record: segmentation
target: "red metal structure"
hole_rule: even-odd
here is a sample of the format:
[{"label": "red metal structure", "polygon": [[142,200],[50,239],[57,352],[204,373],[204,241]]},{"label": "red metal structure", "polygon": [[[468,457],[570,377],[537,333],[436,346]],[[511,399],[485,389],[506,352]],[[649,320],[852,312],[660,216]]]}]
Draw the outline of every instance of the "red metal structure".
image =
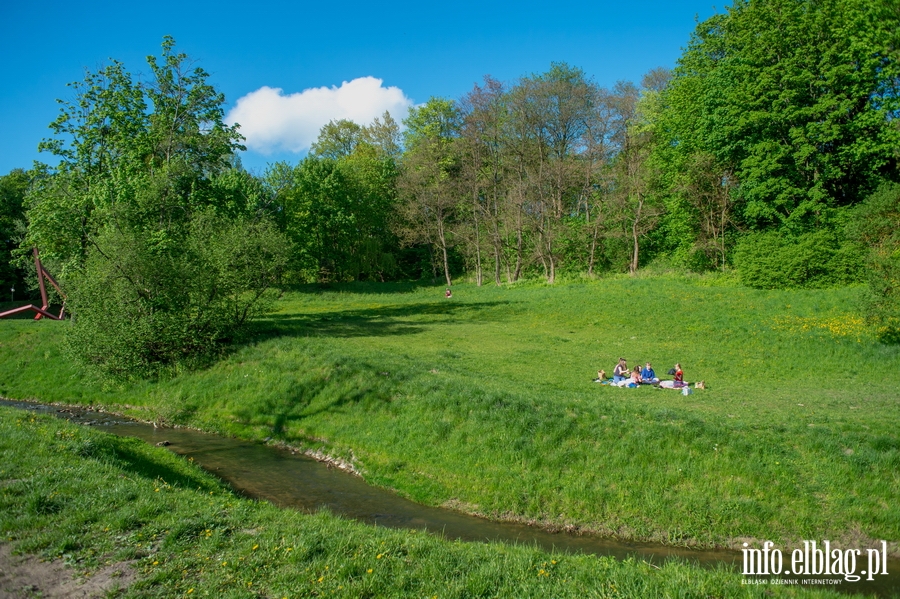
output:
[{"label": "red metal structure", "polygon": [[[65,301],[66,297],[59,285],[43,266],[40,260],[37,248],[34,248],[33,251],[41,295],[42,301],[42,306],[38,307],[32,304],[27,305],[16,308],[0,313],[1,318],[28,311],[33,311],[37,313],[33,319],[40,320],[43,316],[53,320],[63,320],[65,311]],[[47,311],[49,304],[47,292],[44,280],[46,278],[58,292],[63,299],[63,305],[58,316]]]}]

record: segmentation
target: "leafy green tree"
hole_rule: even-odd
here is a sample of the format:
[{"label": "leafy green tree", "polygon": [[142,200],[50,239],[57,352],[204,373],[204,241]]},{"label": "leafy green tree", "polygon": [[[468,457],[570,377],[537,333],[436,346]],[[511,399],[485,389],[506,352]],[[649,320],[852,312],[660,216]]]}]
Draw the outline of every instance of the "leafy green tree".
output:
[{"label": "leafy green tree", "polygon": [[76,100],[62,103],[60,116],[51,126],[58,136],[40,146],[61,158],[57,167],[40,167],[29,195],[27,246],[39,247],[45,260],[52,262],[70,298],[74,321],[70,336],[71,351],[85,362],[115,376],[143,376],[180,363],[192,363],[214,354],[238,333],[263,305],[288,258],[288,243],[271,222],[272,207],[262,185],[234,165],[234,152],[242,148],[237,128],[224,124],[223,96],[206,82],[208,75],[200,68],[190,68],[187,56],[174,51],[174,39],[163,40],[162,61],[148,57],[152,80],[136,84],[120,63],[114,63],[75,85]]},{"label": "leafy green tree", "polygon": [[399,160],[402,152],[402,137],[398,124],[387,110],[381,117],[376,117],[371,124],[362,128],[362,141],[373,148],[380,159],[389,159],[395,162]]},{"label": "leafy green tree", "polygon": [[583,71],[563,63],[554,63],[547,73],[522,78],[509,94],[510,119],[507,137],[510,148],[511,163],[516,175],[519,192],[525,200],[524,212],[528,217],[535,242],[534,248],[548,282],[554,282],[561,260],[559,244],[567,218],[577,211],[586,183],[584,166],[591,162],[582,160],[588,147],[597,105],[597,87],[587,79]]},{"label": "leafy green tree", "polygon": [[[25,216],[24,203],[26,195],[30,185],[30,175],[22,169],[15,169],[0,178],[0,298],[5,298],[13,299],[13,287],[23,298],[26,291],[23,276],[23,271],[14,264],[12,252],[18,248],[18,243],[24,232]],[[11,295],[5,297],[6,292]]]},{"label": "leafy green tree", "polygon": [[[295,244],[296,252],[292,267],[295,279],[302,281],[347,281],[361,279],[384,280],[396,271],[395,247],[396,240],[391,230],[391,219],[396,203],[395,181],[398,173],[389,147],[381,147],[361,138],[349,153],[331,157],[310,154],[294,168],[282,163],[275,165],[267,171],[266,182],[279,206],[283,228]],[[316,147],[327,147],[335,128],[327,124],[321,131]],[[388,115],[380,127],[390,128]],[[358,130],[364,132],[371,130],[367,127]]]},{"label": "leafy green tree", "polygon": [[640,88],[629,82],[621,82],[616,85],[612,97],[616,123],[613,136],[617,145],[617,151],[612,163],[613,189],[611,195],[615,212],[623,227],[625,236],[630,242],[631,248],[628,272],[635,274],[639,266],[642,239],[656,226],[665,208],[660,196],[655,188],[657,175],[654,166],[651,153],[656,134],[655,121],[657,91],[651,89],[645,96]]},{"label": "leafy green tree", "polygon": [[404,123],[407,127],[404,137],[406,147],[398,187],[401,199],[400,207],[403,218],[399,230],[400,240],[409,245],[424,243],[432,249],[432,263],[435,274],[438,258],[447,286],[452,284],[449,253],[455,242],[453,230],[459,198],[460,160],[455,141],[459,133],[461,115],[454,101],[441,98],[431,98],[424,105],[412,109]]},{"label": "leafy green tree", "polygon": [[898,115],[900,63],[890,55],[890,41],[896,37],[897,19],[885,18],[886,3],[855,0],[738,0],[726,12],[699,24],[665,94],[667,109],[660,128],[666,132],[662,146],[674,153],[670,166],[683,170],[695,153],[707,154],[735,177],[739,217],[752,228],[783,227],[797,233],[834,222],[837,210],[855,204],[871,192],[883,176],[896,177],[898,131],[891,121]]},{"label": "leafy green tree", "polygon": [[482,252],[483,238],[488,237],[494,260],[494,280],[497,285],[501,285],[501,267],[503,259],[503,237],[500,232],[502,198],[505,191],[501,140],[505,111],[503,84],[489,77],[485,77],[485,87],[477,86],[460,101],[462,121],[458,146],[461,154],[463,185],[470,199],[467,207],[462,210],[468,225],[463,236],[466,240],[465,245],[475,251],[467,252],[474,264],[476,283],[479,287],[483,284],[483,265]]},{"label": "leafy green tree", "polygon": [[363,137],[363,128],[355,122],[345,119],[330,122],[323,126],[316,141],[312,144],[311,153],[316,156],[326,158],[337,159],[351,155],[356,149]]}]

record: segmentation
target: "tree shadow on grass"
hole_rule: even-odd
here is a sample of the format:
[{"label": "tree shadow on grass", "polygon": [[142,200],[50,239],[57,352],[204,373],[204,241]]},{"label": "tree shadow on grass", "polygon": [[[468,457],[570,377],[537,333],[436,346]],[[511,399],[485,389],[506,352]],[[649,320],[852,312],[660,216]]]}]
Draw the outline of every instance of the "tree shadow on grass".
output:
[{"label": "tree shadow on grass", "polygon": [[[274,436],[295,438],[299,437],[293,426],[305,420],[324,413],[341,413],[361,404],[384,405],[391,401],[387,386],[383,381],[360,376],[361,373],[350,373],[344,380],[334,381],[341,389],[340,393],[327,393],[327,383],[321,382],[305,385],[290,396],[278,401],[271,401],[260,410],[269,414],[273,420],[272,431]],[[298,435],[304,442],[317,442],[315,438]]]},{"label": "tree shadow on grass", "polygon": [[467,303],[436,301],[363,309],[353,309],[311,313],[270,314],[253,321],[248,341],[258,341],[269,338],[284,336],[353,337],[407,335],[421,333],[428,325],[452,323],[447,317],[462,316],[467,320],[494,307],[510,303],[506,301]]},{"label": "tree shadow on grass", "polygon": [[[275,313],[256,319],[241,344],[251,344],[282,337],[325,337],[342,338],[414,335],[433,325],[451,325],[456,322],[486,321],[493,318],[492,309],[511,303],[507,301],[469,303],[441,300],[379,307],[313,312]],[[307,438],[295,428],[304,420],[326,412],[339,412],[366,403],[383,406],[390,403],[403,374],[381,372],[382,367],[350,357],[338,360],[319,376],[305,376],[287,393],[234,411],[240,422],[268,425],[276,437],[315,442],[315,438]]]},{"label": "tree shadow on grass", "polygon": [[101,439],[93,439],[84,445],[79,452],[82,457],[91,458],[108,463],[132,475],[151,480],[161,480],[170,485],[186,489],[217,490],[221,487],[206,477],[184,470],[180,470],[162,462],[154,456],[148,456],[144,446],[145,442],[135,439],[105,434]]},{"label": "tree shadow on grass", "polygon": [[442,294],[444,289],[441,285],[416,281],[375,282],[371,281],[357,281],[342,283],[309,283],[288,285],[284,287],[285,290],[308,294],[331,293],[339,293],[369,295],[381,295],[411,293],[423,289],[433,288],[436,294]]},{"label": "tree shadow on grass", "polygon": [[305,420],[324,413],[351,412],[359,408],[379,410],[393,401],[398,387],[408,378],[408,372],[385,372],[379,367],[357,357],[337,357],[335,362],[329,362],[325,365],[318,364],[306,371],[311,375],[300,377],[285,391],[258,398],[252,405],[236,406],[233,410],[239,422],[260,424],[270,429],[272,434],[277,437],[314,443],[322,440],[305,436],[296,426]]}]

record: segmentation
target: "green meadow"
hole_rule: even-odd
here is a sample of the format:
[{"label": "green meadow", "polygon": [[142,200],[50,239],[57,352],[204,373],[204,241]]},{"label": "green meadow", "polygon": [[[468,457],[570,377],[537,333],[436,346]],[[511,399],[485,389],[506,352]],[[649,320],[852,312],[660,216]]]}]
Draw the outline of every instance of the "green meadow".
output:
[{"label": "green meadow", "polygon": [[[99,406],[143,419],[320,450],[351,462],[367,480],[424,504],[445,506],[490,517],[681,546],[737,548],[750,539],[794,545],[805,539],[828,539],[854,548],[887,539],[896,557],[900,532],[900,399],[895,375],[900,372],[900,348],[878,344],[857,311],[862,288],[789,291],[755,291],[716,277],[650,276],[501,287],[460,284],[446,300],[442,288],[397,284],[360,284],[301,288],[285,293],[273,314],[258,322],[253,338],[204,370],[174,374],[158,381],[111,384],[89,378],[68,361],[62,348],[66,323],[19,321],[0,322],[0,396]],[[599,368],[610,372],[621,355],[632,365],[651,360],[659,376],[680,361],[688,381],[705,380],[707,387],[688,396],[657,388],[618,389],[591,382]]]}]

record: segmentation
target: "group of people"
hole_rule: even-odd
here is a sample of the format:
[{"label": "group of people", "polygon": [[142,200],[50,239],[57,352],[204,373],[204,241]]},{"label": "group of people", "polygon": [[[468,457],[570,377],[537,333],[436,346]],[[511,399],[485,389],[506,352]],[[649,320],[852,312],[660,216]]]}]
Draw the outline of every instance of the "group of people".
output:
[{"label": "group of people", "polygon": [[635,387],[644,384],[658,385],[675,388],[679,388],[687,386],[680,363],[676,363],[674,368],[668,372],[674,377],[674,381],[661,381],[656,375],[650,362],[646,362],[643,368],[636,366],[629,371],[626,359],[621,357],[614,369],[612,380],[608,381],[604,370],[598,371],[598,377],[595,382],[623,387]]}]

